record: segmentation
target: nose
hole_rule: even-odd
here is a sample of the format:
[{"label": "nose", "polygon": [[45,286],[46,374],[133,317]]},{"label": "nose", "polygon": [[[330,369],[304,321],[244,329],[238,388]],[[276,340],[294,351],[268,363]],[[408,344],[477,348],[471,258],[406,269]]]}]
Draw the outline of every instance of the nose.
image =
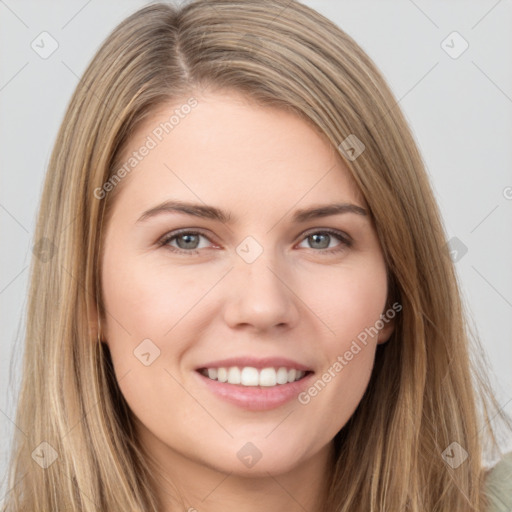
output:
[{"label": "nose", "polygon": [[288,329],[296,325],[300,317],[299,304],[300,300],[294,292],[289,272],[278,266],[275,260],[265,257],[266,251],[250,264],[240,258],[236,260],[225,284],[228,298],[225,304],[224,313],[226,323],[233,329],[239,329],[243,327],[257,332],[270,331],[275,328]]}]

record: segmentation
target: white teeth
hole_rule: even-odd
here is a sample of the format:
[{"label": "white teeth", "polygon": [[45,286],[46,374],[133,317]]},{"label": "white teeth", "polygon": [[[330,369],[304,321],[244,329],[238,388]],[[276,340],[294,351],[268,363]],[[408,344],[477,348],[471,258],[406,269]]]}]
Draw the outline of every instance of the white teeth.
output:
[{"label": "white teeth", "polygon": [[218,368],[217,371],[217,380],[220,382],[227,382],[228,377],[226,368]]},{"label": "white teeth", "polygon": [[240,383],[245,386],[258,386],[259,382],[259,378],[258,369],[251,367],[244,367],[241,372],[241,376]]},{"label": "white teeth", "polygon": [[276,374],[276,380],[278,384],[286,384],[288,381],[288,372],[286,368],[280,367],[282,368],[279,368]]},{"label": "white teeth", "polygon": [[269,387],[293,382],[303,378],[306,372],[294,369],[288,369],[284,367],[274,368],[270,367],[259,370],[253,367],[231,367],[227,368],[223,367],[217,368],[210,368],[202,370],[201,373],[213,380],[217,380],[220,382],[226,382],[230,384],[240,384],[246,386],[256,386]]},{"label": "white teeth", "polygon": [[241,382],[241,373],[238,367],[231,367],[228,369],[228,373],[227,382],[231,384],[240,384]]},{"label": "white teeth", "polygon": [[276,370],[273,368],[265,368],[261,370],[259,377],[259,385],[262,386],[275,386],[277,378],[276,374]]}]

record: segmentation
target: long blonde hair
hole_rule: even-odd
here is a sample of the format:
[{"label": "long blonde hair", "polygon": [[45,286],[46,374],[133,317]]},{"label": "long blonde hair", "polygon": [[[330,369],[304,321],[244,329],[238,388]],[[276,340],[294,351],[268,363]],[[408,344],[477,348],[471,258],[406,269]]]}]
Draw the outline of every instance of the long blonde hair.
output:
[{"label": "long blonde hair", "polygon": [[[370,384],[357,410],[335,438],[336,460],[323,510],[331,512],[406,511],[412,512],[485,510],[482,426],[490,426],[490,408],[499,411],[487,380],[470,358],[470,338],[454,269],[445,249],[446,236],[420,154],[397,102],[374,63],[346,33],[319,13],[293,0],[199,0],[177,7],[167,4],[151,4],[128,17],[111,33],[92,60],[71,99],[52,152],[39,211],[35,240],[51,249],[32,260],[22,383],[16,421],[20,429],[14,440],[7,511],[158,511],[151,472],[135,437],[131,415],[116,383],[107,346],[99,342],[89,320],[93,307],[105,318],[100,279],[102,231],[123,181],[99,200],[96,194],[119,168],[119,156],[137,127],[163,103],[190,97],[194,90],[239,90],[258,104],[292,111],[324,134],[336,149],[351,134],[364,143],[365,151],[354,160],[340,150],[369,207],[386,260],[389,277],[389,303],[399,301],[403,308],[390,341],[378,348]],[[470,455],[457,469],[446,463],[442,453],[455,441]],[[494,443],[492,429],[483,433]],[[38,456],[45,460],[45,468],[35,462]]]}]

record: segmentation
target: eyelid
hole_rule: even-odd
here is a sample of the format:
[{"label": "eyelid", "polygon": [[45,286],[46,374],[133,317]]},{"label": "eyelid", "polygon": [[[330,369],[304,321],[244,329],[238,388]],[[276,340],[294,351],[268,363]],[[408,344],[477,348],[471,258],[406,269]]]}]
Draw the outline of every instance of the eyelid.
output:
[{"label": "eyelid", "polygon": [[312,228],[307,230],[299,235],[303,238],[307,238],[306,237],[316,233],[325,233],[333,235],[338,236],[343,239],[344,242],[348,244],[353,244],[353,239],[346,232],[338,229],[330,228]]},{"label": "eyelid", "polygon": [[[201,228],[183,228],[171,231],[164,234],[156,243],[160,246],[165,246],[168,242],[182,234],[194,234],[202,236],[206,238],[211,242],[214,243],[210,236],[205,233]],[[189,251],[182,250],[189,253],[195,250],[187,250]]]},{"label": "eyelid", "polygon": [[[165,233],[157,242],[159,247],[168,247],[171,252],[191,255],[199,253],[199,249],[189,249],[189,250],[168,246],[168,243],[182,234],[187,234],[200,235],[207,239],[212,243],[216,243],[200,228],[182,228]],[[324,233],[335,237],[347,248],[351,247],[353,243],[353,239],[345,232],[334,228],[326,228],[314,227],[302,232],[299,236],[297,243],[301,242],[313,234]],[[314,252],[325,253],[330,253],[339,252],[343,249],[333,248],[316,250],[311,248]]]}]

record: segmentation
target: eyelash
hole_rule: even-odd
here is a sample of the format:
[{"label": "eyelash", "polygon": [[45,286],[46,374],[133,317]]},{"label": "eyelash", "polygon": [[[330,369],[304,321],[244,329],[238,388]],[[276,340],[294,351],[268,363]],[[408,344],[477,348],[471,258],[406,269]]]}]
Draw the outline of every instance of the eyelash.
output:
[{"label": "eyelash", "polygon": [[[182,235],[198,235],[203,237],[209,239],[203,232],[184,229],[165,234],[158,242],[158,246],[167,248],[172,252],[180,254],[195,255],[200,254],[198,249],[185,250],[168,245],[168,243]],[[323,230],[318,230],[306,232],[301,240],[301,241],[315,234],[327,234],[333,236],[338,239],[341,243],[340,245],[330,249],[322,249],[315,251],[318,252],[332,254],[338,253],[352,246],[352,242],[350,238],[343,233],[336,230],[328,229],[321,229]]]}]

